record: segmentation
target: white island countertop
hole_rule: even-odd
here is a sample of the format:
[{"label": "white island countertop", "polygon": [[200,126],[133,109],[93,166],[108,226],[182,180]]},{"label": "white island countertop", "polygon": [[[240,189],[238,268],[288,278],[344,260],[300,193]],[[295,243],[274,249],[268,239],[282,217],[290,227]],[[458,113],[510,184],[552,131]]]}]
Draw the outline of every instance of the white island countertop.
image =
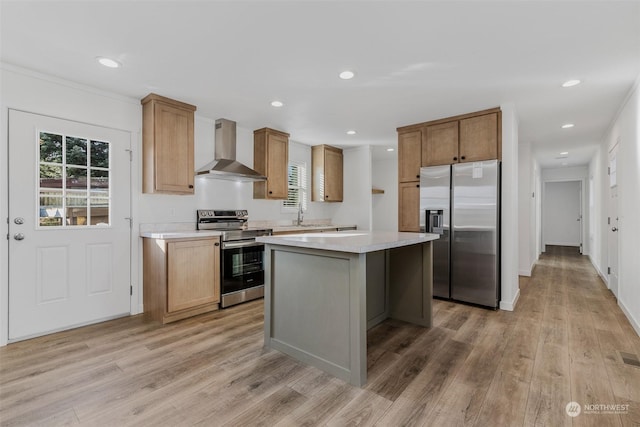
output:
[{"label": "white island countertop", "polygon": [[374,231],[351,231],[297,234],[257,237],[256,241],[262,243],[314,249],[355,253],[365,253],[423,243],[435,240],[439,238],[437,234],[421,233]]}]

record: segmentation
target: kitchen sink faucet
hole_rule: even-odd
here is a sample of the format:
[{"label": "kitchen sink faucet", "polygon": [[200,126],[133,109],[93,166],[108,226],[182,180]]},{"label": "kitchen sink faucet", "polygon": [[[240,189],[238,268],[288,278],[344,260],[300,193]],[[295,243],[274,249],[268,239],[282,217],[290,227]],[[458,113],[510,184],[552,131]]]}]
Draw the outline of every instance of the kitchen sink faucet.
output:
[{"label": "kitchen sink faucet", "polygon": [[297,219],[296,225],[298,226],[302,225],[303,219],[303,207],[302,200],[299,200],[298,206]]}]

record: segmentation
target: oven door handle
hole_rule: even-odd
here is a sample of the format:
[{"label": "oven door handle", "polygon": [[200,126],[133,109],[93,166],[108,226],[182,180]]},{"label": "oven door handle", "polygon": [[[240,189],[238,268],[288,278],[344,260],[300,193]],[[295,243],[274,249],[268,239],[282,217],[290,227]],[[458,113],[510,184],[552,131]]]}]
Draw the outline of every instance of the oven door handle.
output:
[{"label": "oven door handle", "polygon": [[241,241],[237,242],[223,242],[222,245],[222,249],[229,249],[247,247],[263,246],[264,244],[259,242],[251,241]]}]

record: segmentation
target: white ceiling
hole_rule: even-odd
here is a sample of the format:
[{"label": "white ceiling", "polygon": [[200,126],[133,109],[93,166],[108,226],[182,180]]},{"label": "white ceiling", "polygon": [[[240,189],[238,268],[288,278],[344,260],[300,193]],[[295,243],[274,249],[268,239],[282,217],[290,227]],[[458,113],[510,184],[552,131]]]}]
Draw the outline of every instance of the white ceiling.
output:
[{"label": "white ceiling", "polygon": [[[640,72],[640,2],[524,1],[505,2],[367,1],[233,1],[7,1],[1,1],[1,61],[139,99],[152,92],[196,105],[201,116],[236,120],[241,127],[254,129],[267,126],[289,132],[293,140],[308,144],[396,146],[396,127],[513,103],[519,117],[519,141],[531,143],[534,151],[544,167],[560,166],[559,151],[569,151],[568,166],[587,163]],[[96,56],[109,56],[124,64],[120,69],[108,69],[96,63]],[[346,69],[357,72],[351,81],[339,80],[338,73]],[[575,77],[584,83],[572,88],[561,88],[561,83]],[[286,105],[277,109],[269,105],[276,98]],[[559,127],[569,121],[576,127],[564,131]],[[345,134],[350,128],[358,131],[353,137]]]}]

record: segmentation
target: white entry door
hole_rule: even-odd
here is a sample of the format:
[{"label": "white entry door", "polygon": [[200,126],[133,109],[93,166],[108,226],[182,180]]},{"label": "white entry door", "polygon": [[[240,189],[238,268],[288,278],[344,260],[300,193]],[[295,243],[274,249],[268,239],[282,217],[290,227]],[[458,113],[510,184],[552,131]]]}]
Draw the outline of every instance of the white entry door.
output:
[{"label": "white entry door", "polygon": [[608,229],[607,233],[608,239],[608,272],[609,288],[616,297],[618,297],[618,228],[619,224],[618,217],[618,197],[617,174],[617,145],[609,152],[609,175],[610,197],[608,209]]},{"label": "white entry door", "polygon": [[131,133],[19,111],[9,110],[9,339],[14,341],[111,318],[130,313],[130,175]]}]

